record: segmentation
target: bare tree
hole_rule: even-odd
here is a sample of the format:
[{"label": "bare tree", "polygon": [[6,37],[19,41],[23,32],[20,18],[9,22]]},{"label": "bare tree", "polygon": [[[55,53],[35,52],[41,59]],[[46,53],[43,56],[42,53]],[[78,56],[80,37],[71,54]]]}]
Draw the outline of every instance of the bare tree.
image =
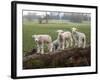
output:
[{"label": "bare tree", "polygon": [[46,17],[45,15],[46,23],[47,25],[48,22],[48,15],[46,11]]}]

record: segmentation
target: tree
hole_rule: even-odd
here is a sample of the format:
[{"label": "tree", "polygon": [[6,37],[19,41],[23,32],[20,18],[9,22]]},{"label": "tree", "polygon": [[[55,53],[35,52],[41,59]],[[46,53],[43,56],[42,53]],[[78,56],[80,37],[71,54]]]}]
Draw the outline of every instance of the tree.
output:
[{"label": "tree", "polygon": [[39,16],[38,20],[40,24],[44,22],[44,20],[47,25],[48,22],[49,16],[46,11],[45,15],[39,15]]},{"label": "tree", "polygon": [[46,23],[47,25],[48,22],[48,15],[46,11],[46,17],[45,15]]},{"label": "tree", "polygon": [[83,20],[82,14],[80,13],[71,13],[70,20],[72,22],[77,22],[81,23]]},{"label": "tree", "polygon": [[32,14],[30,13],[28,13],[27,18],[28,21],[32,21]]}]

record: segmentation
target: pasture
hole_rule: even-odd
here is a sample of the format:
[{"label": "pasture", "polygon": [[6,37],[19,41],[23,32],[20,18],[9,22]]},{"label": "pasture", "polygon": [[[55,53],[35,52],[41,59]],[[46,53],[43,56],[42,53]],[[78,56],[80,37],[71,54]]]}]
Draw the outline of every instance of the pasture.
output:
[{"label": "pasture", "polygon": [[54,41],[57,37],[57,32],[55,32],[59,29],[63,29],[61,30],[68,31],[66,30],[71,31],[72,26],[73,27],[77,27],[79,31],[85,33],[86,35],[87,40],[87,44],[90,44],[90,37],[91,33],[90,35],[91,31],[90,33],[91,29],[90,24],[89,22],[85,22],[85,21],[81,23],[71,23],[73,22],[61,23],[56,21],[54,21],[58,23],[52,23],[44,24],[40,24],[32,21],[28,22],[30,21],[24,21],[23,24],[23,28],[22,26],[23,30],[22,28],[23,32],[22,30],[23,36],[23,43],[22,41],[23,45],[23,52],[24,54],[30,51],[34,48],[36,48],[36,44],[34,40],[33,38],[32,40],[32,35],[37,34],[49,34],[52,38]]}]

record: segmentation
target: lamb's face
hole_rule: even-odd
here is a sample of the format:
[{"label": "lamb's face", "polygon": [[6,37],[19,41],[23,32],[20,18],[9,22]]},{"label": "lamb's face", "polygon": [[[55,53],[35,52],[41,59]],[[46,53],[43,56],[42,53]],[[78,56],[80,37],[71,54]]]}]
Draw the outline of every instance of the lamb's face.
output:
[{"label": "lamb's face", "polygon": [[38,36],[36,35],[32,35],[32,39],[33,37],[35,41],[38,42],[39,40]]},{"label": "lamb's face", "polygon": [[77,28],[72,28],[72,32],[78,31],[77,30]]}]

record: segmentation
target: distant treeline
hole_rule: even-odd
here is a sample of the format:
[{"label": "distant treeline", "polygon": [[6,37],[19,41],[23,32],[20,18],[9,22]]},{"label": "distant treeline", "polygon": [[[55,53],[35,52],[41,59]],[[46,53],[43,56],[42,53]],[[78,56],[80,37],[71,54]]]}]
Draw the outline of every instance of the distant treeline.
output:
[{"label": "distant treeline", "polygon": [[27,15],[23,15],[23,19],[29,21],[39,20],[37,21],[40,23],[42,23],[43,19],[44,21],[45,19],[47,24],[49,20],[69,20],[71,22],[76,22],[89,21],[91,20],[91,15],[88,13],[78,13],[70,12],[66,13],[54,12],[49,12],[49,15],[48,12],[45,12],[45,15],[39,15],[35,13],[28,13]]}]

